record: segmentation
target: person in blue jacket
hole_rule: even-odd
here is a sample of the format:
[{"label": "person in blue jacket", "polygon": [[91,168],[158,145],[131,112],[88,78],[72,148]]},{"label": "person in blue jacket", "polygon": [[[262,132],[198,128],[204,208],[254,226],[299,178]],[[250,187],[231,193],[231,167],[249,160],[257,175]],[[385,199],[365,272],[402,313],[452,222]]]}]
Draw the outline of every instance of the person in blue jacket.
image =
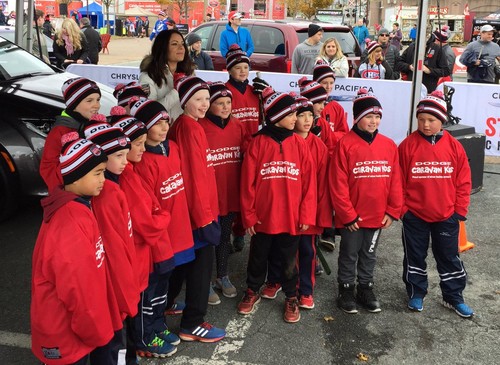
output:
[{"label": "person in blue jacket", "polygon": [[241,13],[235,11],[231,11],[228,16],[228,23],[225,30],[221,33],[220,40],[220,51],[222,56],[225,57],[229,49],[232,44],[238,44],[243,51],[245,51],[247,56],[250,57],[254,50],[254,46],[249,30],[240,26],[241,24],[241,20],[243,17]]},{"label": "person in blue jacket", "polygon": [[157,34],[162,31],[167,29],[166,15],[164,11],[160,11],[158,14],[158,19],[155,23],[149,37],[151,41],[153,41]]},{"label": "person in blue jacket", "polygon": [[366,38],[369,38],[369,32],[367,27],[366,27],[362,18],[359,18],[357,24],[353,29],[353,32],[358,41],[359,44],[362,52],[364,51],[366,46],[366,41],[365,43]]}]

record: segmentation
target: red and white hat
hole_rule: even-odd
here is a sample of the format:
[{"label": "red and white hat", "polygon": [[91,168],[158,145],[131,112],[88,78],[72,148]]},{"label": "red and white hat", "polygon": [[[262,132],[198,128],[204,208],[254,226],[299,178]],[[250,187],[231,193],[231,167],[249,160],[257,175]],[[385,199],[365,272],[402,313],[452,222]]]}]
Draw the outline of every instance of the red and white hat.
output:
[{"label": "red and white hat", "polygon": [[210,82],[208,83],[210,95],[210,103],[212,103],[216,100],[221,97],[229,97],[232,99],[233,96],[232,93],[223,82],[219,81],[217,82]]},{"label": "red and white hat", "polygon": [[230,20],[235,19],[233,18],[239,19],[243,18],[243,15],[239,12],[235,11],[231,11],[228,15],[228,20]]},{"label": "red and white hat", "polygon": [[281,92],[275,92],[271,87],[267,87],[267,88],[263,90],[262,95],[264,99],[264,110],[266,119],[269,123],[274,124],[278,122],[288,115],[292,113],[297,111],[297,104],[294,97],[287,93]]},{"label": "red and white hat", "polygon": [[362,118],[371,113],[377,114],[381,116],[383,111],[382,107],[375,95],[371,93],[367,90],[363,88],[358,91],[357,95],[353,101],[353,111],[354,123],[359,122]]},{"label": "red and white hat", "polygon": [[82,77],[78,77],[67,80],[63,83],[62,88],[63,97],[65,101],[66,106],[66,110],[74,110],[78,105],[82,101],[88,96],[94,93],[101,95],[101,91],[95,82],[86,78]]},{"label": "red and white hat", "polygon": [[368,41],[366,48],[368,55],[372,53],[377,48],[382,46],[376,41],[370,41],[369,43]]},{"label": "red and white hat", "polygon": [[179,94],[180,103],[183,110],[187,102],[195,93],[201,90],[209,90],[208,84],[203,80],[195,76],[184,76],[177,80],[176,81],[175,86]]},{"label": "red and white hat", "polygon": [[148,130],[155,125],[158,121],[163,120],[170,121],[170,117],[167,112],[164,106],[160,103],[156,101],[152,100],[145,99],[141,99],[133,104],[130,109],[130,114],[137,119],[143,122],[146,126]]},{"label": "red and white hat", "polygon": [[330,77],[334,79],[335,81],[335,74],[332,68],[326,62],[322,61],[318,61],[314,67],[313,74],[313,80],[319,83],[323,80]]},{"label": "red and white hat", "polygon": [[123,132],[121,128],[112,126],[107,123],[99,122],[87,125],[84,130],[85,138],[99,145],[107,155],[111,154],[118,151],[130,148],[130,140]]},{"label": "red and white hat", "polygon": [[117,98],[118,102],[118,106],[126,107],[129,103],[134,97],[138,99],[143,98],[147,98],[148,95],[143,90],[140,85],[135,82],[130,83],[125,85],[123,84],[116,85],[113,95]]},{"label": "red and white hat", "polygon": [[448,119],[447,108],[447,104],[445,100],[442,92],[436,90],[429,94],[418,103],[416,113],[417,117],[419,113],[427,113],[432,115],[439,119],[443,124],[447,123]]},{"label": "red and white hat", "polygon": [[229,48],[229,49],[225,57],[226,57],[226,69],[229,70],[234,66],[237,64],[241,63],[245,63],[250,64],[250,62],[249,58],[246,53],[242,50],[238,44],[232,44]]},{"label": "red and white hat", "polygon": [[317,82],[312,80],[308,80],[306,77],[302,77],[298,82],[300,90],[300,95],[310,100],[313,104],[319,102],[326,101],[328,97],[326,90]]}]

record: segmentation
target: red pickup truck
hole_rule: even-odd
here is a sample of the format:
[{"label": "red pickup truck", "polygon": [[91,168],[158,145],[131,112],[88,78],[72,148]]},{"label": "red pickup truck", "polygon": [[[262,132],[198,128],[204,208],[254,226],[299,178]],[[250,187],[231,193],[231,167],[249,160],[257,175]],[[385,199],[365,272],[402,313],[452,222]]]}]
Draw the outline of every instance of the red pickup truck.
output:
[{"label": "red pickup truck", "polygon": [[[255,49],[250,58],[252,70],[289,73],[291,69],[291,61],[293,52],[296,46],[308,38],[307,32],[310,22],[293,22],[262,20],[250,20],[244,19],[241,25],[250,31]],[[193,30],[202,40],[202,49],[206,51],[212,59],[216,70],[224,70],[226,65],[226,59],[220,54],[219,43],[221,32],[226,29],[227,21],[213,21],[201,25]],[[316,23],[324,29],[323,41],[334,36],[339,42],[343,52],[349,60],[351,76],[359,63],[361,52],[358,42],[349,27],[327,23]]]}]

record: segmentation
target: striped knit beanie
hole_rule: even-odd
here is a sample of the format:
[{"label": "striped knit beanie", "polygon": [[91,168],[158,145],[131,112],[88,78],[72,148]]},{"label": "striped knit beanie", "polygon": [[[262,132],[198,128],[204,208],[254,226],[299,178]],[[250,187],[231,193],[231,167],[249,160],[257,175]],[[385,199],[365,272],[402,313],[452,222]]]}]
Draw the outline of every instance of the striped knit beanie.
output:
[{"label": "striped knit beanie", "polygon": [[94,93],[101,95],[101,91],[95,82],[86,78],[80,77],[76,77],[68,80],[63,83],[62,88],[63,97],[66,105],[66,109],[70,111],[74,110],[78,105],[82,101],[88,96]]},{"label": "striped knit beanie", "polygon": [[121,150],[130,149],[130,140],[123,132],[121,128],[112,126],[107,123],[97,122],[86,126],[84,130],[85,138],[100,146],[104,152],[108,155]]},{"label": "striped knit beanie", "polygon": [[308,99],[314,104],[319,102],[326,101],[328,97],[328,95],[326,91],[317,81],[309,80],[305,77],[302,77],[298,82],[300,90],[300,95]]},{"label": "striped knit beanie", "polygon": [[232,45],[231,45],[226,55],[226,68],[228,71],[234,66],[237,64],[241,63],[245,63],[250,64],[250,62],[249,58],[244,51],[240,48],[238,44],[234,44]]},{"label": "striped knit beanie", "polygon": [[323,80],[330,77],[334,79],[335,81],[335,74],[331,67],[326,63],[321,61],[320,61],[314,66],[313,75],[313,80],[320,84],[322,80]]},{"label": "striped knit beanie", "polygon": [[416,113],[417,117],[419,113],[428,113],[434,116],[440,120],[443,124],[448,122],[447,105],[446,101],[444,100],[444,96],[442,92],[436,90],[431,93],[424,98],[418,103]]},{"label": "striped knit beanie", "polygon": [[187,102],[194,94],[200,90],[209,90],[208,84],[203,80],[195,76],[185,76],[176,80],[175,86],[179,94],[180,103],[183,110]]},{"label": "striped knit beanie", "polygon": [[141,99],[133,104],[130,109],[130,114],[137,119],[143,122],[148,130],[156,124],[160,120],[166,120],[168,124],[170,117],[167,112],[165,108],[162,104],[158,102],[153,100]]},{"label": "striped knit beanie", "polygon": [[292,113],[297,111],[297,104],[293,96],[287,93],[281,92],[275,92],[270,86],[263,91],[262,95],[264,99],[264,110],[266,119],[270,124],[274,124],[278,122],[288,115]]},{"label": "striped knit beanie", "polygon": [[118,101],[117,105],[127,107],[132,98],[136,98],[138,99],[143,98],[147,98],[148,96],[143,90],[140,85],[135,82],[132,82],[126,85],[122,84],[117,85],[114,90],[113,94]]},{"label": "striped knit beanie", "polygon": [[365,116],[371,113],[374,113],[382,116],[382,108],[380,103],[374,94],[370,93],[365,89],[360,89],[357,94],[353,101],[353,111],[354,123],[356,123],[360,120]]},{"label": "striped knit beanie", "polygon": [[219,81],[217,82],[210,82],[208,83],[210,95],[210,102],[211,104],[216,100],[221,97],[229,97],[232,99],[233,96],[232,93],[223,82]]}]

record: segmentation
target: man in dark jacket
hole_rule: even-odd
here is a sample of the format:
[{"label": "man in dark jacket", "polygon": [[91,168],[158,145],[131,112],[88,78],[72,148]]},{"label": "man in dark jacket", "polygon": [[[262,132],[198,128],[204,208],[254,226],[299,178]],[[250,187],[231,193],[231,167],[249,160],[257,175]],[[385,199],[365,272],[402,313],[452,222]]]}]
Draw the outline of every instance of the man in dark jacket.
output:
[{"label": "man in dark jacket", "polygon": [[[393,71],[391,79],[396,80],[400,78],[400,73],[395,70],[395,65],[396,61],[399,56],[399,50],[394,46],[389,43],[389,31],[385,28],[380,28],[377,41],[380,45],[382,49],[382,55],[384,59],[389,65]],[[368,50],[365,49],[362,53],[360,63],[365,62],[368,56]]]},{"label": "man in dark jacket", "polygon": [[81,19],[81,28],[83,33],[84,33],[87,40],[89,53],[90,62],[93,64],[98,64],[99,57],[99,53],[102,49],[102,43],[101,38],[99,34],[90,24],[90,20],[86,17]]},{"label": "man in dark jacket", "polygon": [[4,10],[3,5],[4,4],[0,3],[0,25],[4,26],[7,25],[6,21],[7,21],[4,13],[3,12]]},{"label": "man in dark jacket", "polygon": [[[440,77],[444,77],[449,75],[448,62],[445,55],[444,55],[440,46],[434,44],[435,36],[432,34],[427,43],[424,58],[422,82],[426,87],[429,94],[436,89]],[[396,61],[396,70],[397,70],[406,75],[408,81],[411,81],[413,77],[413,66],[415,54],[415,43],[411,43],[407,49],[403,53]]]}]

